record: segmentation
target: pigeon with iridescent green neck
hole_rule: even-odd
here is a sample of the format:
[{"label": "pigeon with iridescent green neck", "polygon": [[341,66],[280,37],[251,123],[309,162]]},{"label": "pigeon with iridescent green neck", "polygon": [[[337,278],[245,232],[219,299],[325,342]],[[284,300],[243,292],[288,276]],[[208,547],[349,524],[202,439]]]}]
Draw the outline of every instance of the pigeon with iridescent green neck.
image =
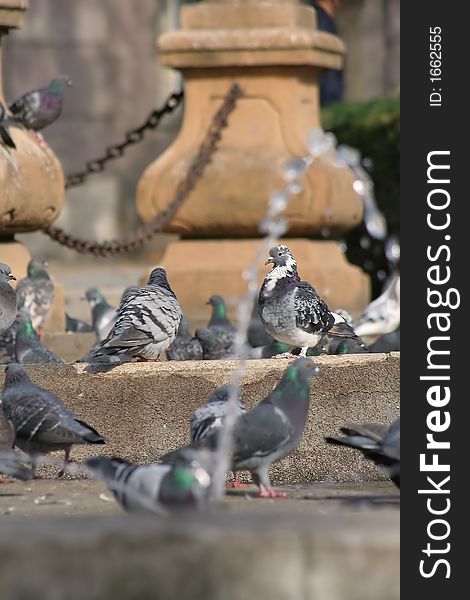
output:
[{"label": "pigeon with iridescent green neck", "polygon": [[64,361],[44,346],[35,330],[29,317],[25,312],[19,312],[16,321],[16,330],[15,351],[16,361],[21,364],[56,363],[63,363]]},{"label": "pigeon with iridescent green neck", "polygon": [[212,295],[206,304],[212,305],[212,313],[207,327],[198,328],[195,333],[195,337],[199,340],[203,350],[203,358],[206,360],[212,360],[230,358],[234,357],[236,329],[230,322],[227,316],[227,312],[224,299],[218,295]]},{"label": "pigeon with iridescent green neck", "polygon": [[12,275],[10,267],[6,264],[0,262],[0,334],[1,334],[10,328],[16,317],[17,295],[15,290],[11,286],[9,282],[17,278],[13,275]]},{"label": "pigeon with iridescent green neck", "polygon": [[[260,497],[287,497],[282,493],[276,492],[271,486],[268,473],[270,465],[285,457],[297,448],[304,430],[309,410],[310,386],[309,379],[318,374],[318,368],[310,358],[299,358],[289,365],[278,384],[270,394],[254,408],[241,414],[237,419],[233,432],[233,451],[231,468],[234,472],[245,470],[250,471],[260,491]],[[204,439],[193,443],[193,448],[202,446],[213,451],[217,450],[220,430],[215,430],[204,437]],[[172,463],[188,447],[183,447],[164,456],[161,460]]]},{"label": "pigeon with iridescent green neck", "polygon": [[178,455],[173,465],[159,464],[136,465],[120,459],[101,456],[92,458],[87,461],[87,467],[100,479],[106,484],[122,507],[128,512],[147,513],[164,513],[168,510],[172,511],[190,508],[203,508],[208,504],[211,481],[211,477],[215,464],[215,456],[208,450],[187,448]]},{"label": "pigeon with iridescent green neck", "polygon": [[72,84],[69,76],[59,76],[52,80],[47,87],[31,91],[25,94],[9,105],[10,110],[16,120],[22,123],[28,130],[39,131],[50,125],[61,115],[63,104],[64,89]]},{"label": "pigeon with iridescent green neck", "polygon": [[316,346],[324,335],[355,339],[356,335],[343,316],[330,311],[326,303],[309,283],[301,280],[298,274],[296,260],[287,246],[279,245],[270,249],[269,256],[265,264],[271,264],[272,268],[265,278],[260,290],[258,304],[261,319],[268,333],[277,340],[293,347],[301,347],[301,356],[306,356],[308,349]]},{"label": "pigeon with iridescent green neck", "polygon": [[47,261],[32,259],[29,262],[26,277],[19,281],[16,289],[17,295],[17,306],[19,311],[24,311],[28,313],[30,317],[35,330],[40,333],[49,313],[54,301],[55,291],[54,285],[46,269]]}]

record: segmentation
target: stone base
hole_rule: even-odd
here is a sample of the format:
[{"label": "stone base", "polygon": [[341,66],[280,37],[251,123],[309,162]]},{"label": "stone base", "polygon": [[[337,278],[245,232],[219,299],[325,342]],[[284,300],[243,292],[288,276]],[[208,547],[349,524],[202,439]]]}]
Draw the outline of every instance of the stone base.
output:
[{"label": "stone base", "polygon": [[[12,239],[11,241],[6,241],[0,242],[0,261],[9,265],[13,274],[17,278],[17,282],[11,282],[15,284],[27,275],[27,266],[31,257],[30,253],[24,245]],[[50,333],[57,333],[65,331],[64,289],[62,285],[54,281],[55,289],[55,299],[47,320],[43,329]]]},{"label": "stone base", "polygon": [[[167,270],[170,283],[178,298],[184,312],[193,326],[199,326],[207,323],[211,310],[205,303],[212,294],[221,294],[226,300],[230,318],[235,318],[238,301],[246,293],[247,285],[242,276],[243,271],[251,265],[259,249],[260,240],[181,240],[171,243],[167,248],[161,264]],[[326,301],[331,309],[345,308],[355,316],[361,313],[370,300],[370,278],[357,267],[349,264],[335,241],[317,241],[302,239],[290,239],[284,241],[292,251],[296,258],[300,276],[313,285]],[[260,268],[259,286],[268,271],[269,267]]]}]

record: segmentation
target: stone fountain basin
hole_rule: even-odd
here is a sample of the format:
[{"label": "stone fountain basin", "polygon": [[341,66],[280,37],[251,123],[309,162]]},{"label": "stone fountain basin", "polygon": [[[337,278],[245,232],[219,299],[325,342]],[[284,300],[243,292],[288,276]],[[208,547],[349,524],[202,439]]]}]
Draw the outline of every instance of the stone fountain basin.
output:
[{"label": "stone fountain basin", "polygon": [[[76,413],[106,437],[108,443],[103,446],[74,447],[71,457],[79,461],[97,453],[115,455],[137,462],[149,462],[189,441],[189,420],[193,411],[208,398],[214,388],[228,382],[237,361],[216,361],[141,363],[124,364],[104,373],[88,373],[84,364],[44,365],[29,365],[25,367],[34,382],[54,392]],[[399,353],[318,357],[316,361],[320,369],[320,375],[314,379],[311,388],[310,413],[300,446],[293,454],[271,468],[272,481],[279,484],[309,483],[319,481],[369,481],[383,478],[383,473],[356,451],[326,444],[323,437],[338,434],[340,425],[352,422],[374,422],[389,423],[399,415]],[[253,406],[268,394],[279,380],[288,362],[284,359],[249,360],[241,394],[248,406]],[[49,468],[42,473],[46,476],[56,473]]]}]

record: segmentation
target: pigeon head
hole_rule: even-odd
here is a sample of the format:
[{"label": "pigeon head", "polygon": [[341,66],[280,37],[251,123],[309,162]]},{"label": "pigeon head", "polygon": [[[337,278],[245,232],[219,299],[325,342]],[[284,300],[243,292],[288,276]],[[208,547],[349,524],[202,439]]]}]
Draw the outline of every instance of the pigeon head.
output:
[{"label": "pigeon head", "polygon": [[16,280],[15,276],[11,274],[11,269],[7,264],[1,263],[0,264],[0,282],[7,282],[11,280]]},{"label": "pigeon head", "polygon": [[31,259],[28,264],[27,272],[29,277],[45,277],[43,276],[49,277],[45,267],[49,266],[48,265],[47,261],[43,260],[35,259]]},{"label": "pigeon head", "polygon": [[226,305],[224,299],[219,295],[213,295],[208,300],[207,304],[212,306],[212,314],[209,326],[213,325],[222,324],[228,324]]},{"label": "pigeon head", "polygon": [[209,457],[213,456],[211,452],[207,450],[196,450],[189,448],[178,454],[175,463],[170,471],[164,478],[161,485],[160,496],[161,503],[165,505],[170,505],[183,507],[192,505],[201,506],[207,498],[210,490],[211,482],[208,465]]},{"label": "pigeon head", "polygon": [[48,87],[48,91],[52,94],[56,94],[61,95],[64,91],[65,87],[73,85],[71,79],[66,75],[60,75],[53,79],[50,83]]},{"label": "pigeon head", "polygon": [[278,245],[270,249],[269,256],[264,265],[273,264],[272,271],[276,269],[281,270],[287,274],[295,274],[297,271],[297,264],[294,257],[288,247],[284,245]]},{"label": "pigeon head", "polygon": [[5,371],[5,386],[17,383],[29,381],[29,378],[24,369],[20,364],[15,362],[7,364]]},{"label": "pigeon head", "polygon": [[85,298],[88,302],[92,308],[101,303],[105,303],[106,301],[103,295],[97,288],[90,288],[86,290],[85,294]]},{"label": "pigeon head", "polygon": [[309,389],[308,382],[311,377],[318,375],[319,370],[314,361],[309,358],[301,357],[290,364],[284,373],[277,389],[281,391],[286,390],[296,392],[294,396],[308,400],[308,391]]},{"label": "pigeon head", "polygon": [[170,288],[165,269],[161,268],[162,267],[158,267],[153,269],[148,280],[147,285],[151,284],[159,286],[164,288],[172,292],[171,288]]}]

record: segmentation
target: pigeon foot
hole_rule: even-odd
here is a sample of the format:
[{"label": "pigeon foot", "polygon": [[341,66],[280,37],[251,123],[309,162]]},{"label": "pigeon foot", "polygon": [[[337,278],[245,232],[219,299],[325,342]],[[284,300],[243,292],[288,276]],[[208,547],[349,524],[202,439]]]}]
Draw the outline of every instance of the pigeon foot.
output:
[{"label": "pigeon foot", "polygon": [[227,482],[225,487],[231,489],[245,489],[249,487],[249,484],[242,482],[237,479],[233,480],[235,481],[231,481]]},{"label": "pigeon foot", "polygon": [[266,487],[261,485],[258,497],[263,498],[278,498],[287,499],[288,497],[286,493],[282,492],[277,492],[271,487]]},{"label": "pigeon foot", "polygon": [[287,358],[291,359],[293,358],[297,358],[297,356],[293,355],[289,352],[283,352],[285,353],[278,354],[271,357],[271,358],[276,359],[282,359]]},{"label": "pigeon foot", "polygon": [[0,484],[9,484],[13,483],[13,480],[7,479],[2,476],[0,476]]}]

